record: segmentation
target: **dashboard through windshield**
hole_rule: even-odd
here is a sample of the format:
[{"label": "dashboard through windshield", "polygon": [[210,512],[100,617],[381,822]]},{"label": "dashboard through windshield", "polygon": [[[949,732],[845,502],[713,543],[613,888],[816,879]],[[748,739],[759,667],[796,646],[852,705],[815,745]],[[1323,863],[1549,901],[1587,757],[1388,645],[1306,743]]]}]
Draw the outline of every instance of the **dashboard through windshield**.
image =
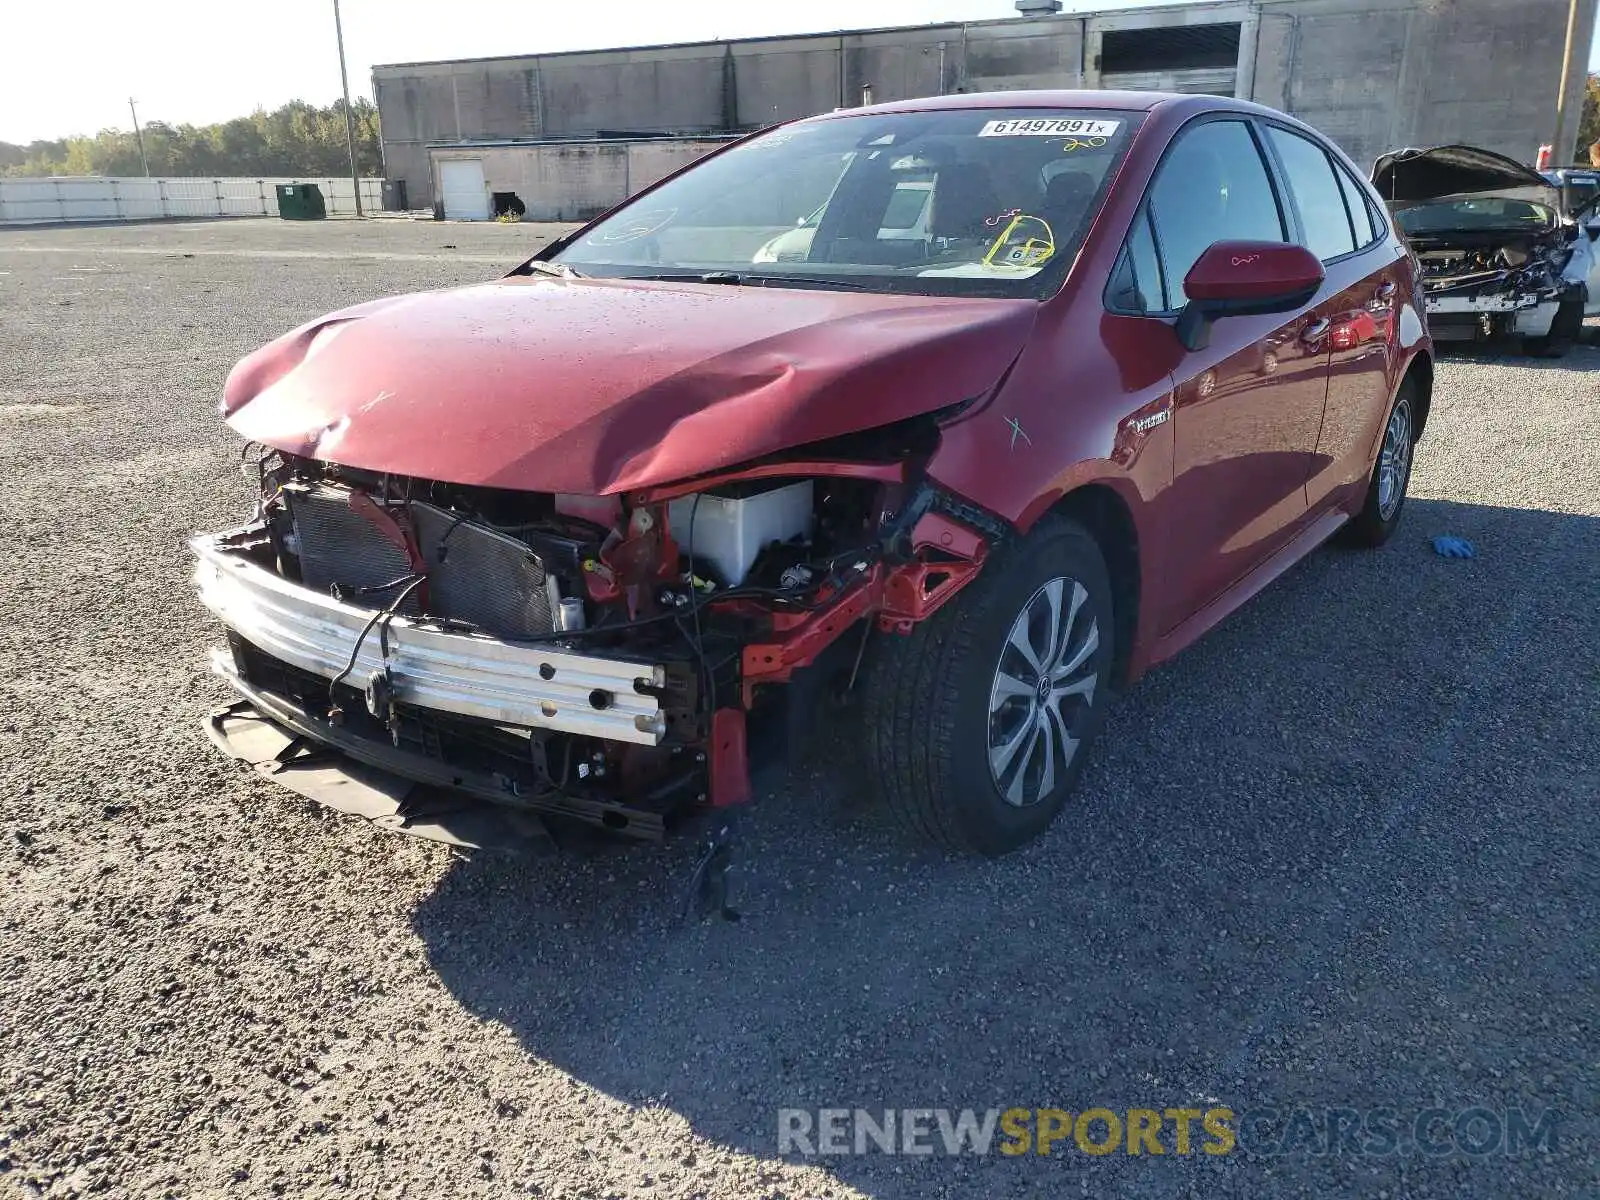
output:
[{"label": "dashboard through windshield", "polygon": [[1396,209],[1395,220],[1406,235],[1485,230],[1517,230],[1540,231],[1554,227],[1559,220],[1553,210],[1544,205],[1527,200],[1499,197],[1476,197],[1406,206]]},{"label": "dashboard through windshield", "polygon": [[1060,286],[1142,114],[1082,109],[958,109],[819,118],[776,128],[715,155],[599,222],[552,259],[584,274],[603,277],[676,278],[795,287],[835,287],[945,295],[1046,296]]}]

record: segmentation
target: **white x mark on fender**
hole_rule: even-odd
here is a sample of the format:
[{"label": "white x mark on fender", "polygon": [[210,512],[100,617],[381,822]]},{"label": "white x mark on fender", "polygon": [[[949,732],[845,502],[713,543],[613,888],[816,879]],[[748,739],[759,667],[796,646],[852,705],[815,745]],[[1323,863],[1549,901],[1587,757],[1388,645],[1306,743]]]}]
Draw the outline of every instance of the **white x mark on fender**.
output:
[{"label": "white x mark on fender", "polygon": [[1012,432],[1010,448],[1013,452],[1019,435],[1025,443],[1031,447],[1031,440],[1021,426],[1017,419],[1013,417],[1004,418]]}]

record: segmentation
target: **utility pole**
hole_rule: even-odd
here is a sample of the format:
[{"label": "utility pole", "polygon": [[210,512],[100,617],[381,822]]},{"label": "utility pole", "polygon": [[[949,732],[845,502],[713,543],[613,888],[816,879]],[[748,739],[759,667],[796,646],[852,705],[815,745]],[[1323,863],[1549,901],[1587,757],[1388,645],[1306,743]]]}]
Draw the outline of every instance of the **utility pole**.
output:
[{"label": "utility pole", "polygon": [[145,177],[150,178],[150,170],[136,111],[134,97],[129,97],[129,104]]},{"label": "utility pole", "polygon": [[1567,130],[1567,105],[1579,14],[1580,0],[1569,0],[1569,9],[1555,118],[1555,130],[1551,145],[1551,169],[1558,169],[1569,165],[1572,157],[1572,148]]},{"label": "utility pole", "polygon": [[360,183],[355,142],[353,114],[351,108],[343,40],[339,0],[333,0],[343,95],[345,124],[356,215],[360,218],[363,214]]}]

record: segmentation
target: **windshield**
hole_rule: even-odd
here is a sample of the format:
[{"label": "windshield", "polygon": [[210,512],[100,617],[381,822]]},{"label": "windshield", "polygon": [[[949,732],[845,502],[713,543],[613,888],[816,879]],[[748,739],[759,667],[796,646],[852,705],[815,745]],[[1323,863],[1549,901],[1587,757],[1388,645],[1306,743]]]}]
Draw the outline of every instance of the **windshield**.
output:
[{"label": "windshield", "polygon": [[965,295],[1044,296],[1061,284],[1141,114],[1098,110],[964,109],[822,118],[779,127],[705,161],[599,222],[553,258],[595,276],[694,278],[712,274],[715,281]]},{"label": "windshield", "polygon": [[1551,228],[1557,221],[1556,214],[1547,206],[1530,201],[1501,197],[1476,197],[1400,208],[1395,214],[1396,221],[1407,235],[1478,230],[1524,229],[1534,231]]}]

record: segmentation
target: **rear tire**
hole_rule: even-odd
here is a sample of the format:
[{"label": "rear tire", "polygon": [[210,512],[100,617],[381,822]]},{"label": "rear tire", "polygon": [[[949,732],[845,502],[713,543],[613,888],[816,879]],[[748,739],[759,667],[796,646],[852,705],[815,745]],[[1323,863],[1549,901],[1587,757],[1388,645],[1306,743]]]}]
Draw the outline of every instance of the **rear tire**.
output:
[{"label": "rear tire", "polygon": [[1106,704],[1115,640],[1112,591],[1102,552],[1087,530],[1065,518],[1047,517],[1023,540],[996,552],[977,579],[909,635],[879,638],[863,688],[867,759],[892,817],[919,838],[962,851],[998,856],[1039,837],[1060,812],[1072,791]]},{"label": "rear tire", "polygon": [[1376,548],[1388,541],[1398,526],[1402,515],[1414,456],[1418,410],[1418,389],[1411,377],[1403,381],[1386,421],[1384,435],[1369,483],[1363,508],[1347,525],[1344,539],[1348,544],[1365,548]]}]

